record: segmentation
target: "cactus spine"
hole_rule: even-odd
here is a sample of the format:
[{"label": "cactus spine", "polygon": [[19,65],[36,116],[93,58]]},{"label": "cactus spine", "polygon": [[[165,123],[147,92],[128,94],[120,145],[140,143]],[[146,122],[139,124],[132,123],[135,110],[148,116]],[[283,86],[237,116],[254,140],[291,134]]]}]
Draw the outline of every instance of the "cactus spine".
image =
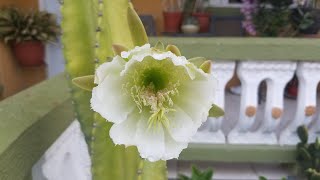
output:
[{"label": "cactus spine", "polygon": [[[87,75],[94,74],[94,68],[106,61],[115,55],[112,50],[112,44],[119,44],[131,49],[136,45],[141,45],[147,42],[147,36],[137,15],[127,0],[79,0],[75,3],[70,0],[64,0],[62,8],[63,20],[62,26],[64,31],[63,36],[64,52],[67,63],[67,70],[71,78]],[[147,161],[141,161],[139,172],[138,167],[140,159],[135,147],[124,148],[124,146],[115,146],[109,136],[109,131],[112,124],[108,122],[99,115],[93,113],[90,109],[90,102],[91,93],[86,92],[77,88],[73,88],[72,92],[79,120],[87,141],[92,161],[92,179],[97,180],[107,179],[114,180],[148,180],[152,179],[159,180],[166,179],[166,164],[162,161],[151,163]],[[128,27],[130,23],[132,27]]]}]

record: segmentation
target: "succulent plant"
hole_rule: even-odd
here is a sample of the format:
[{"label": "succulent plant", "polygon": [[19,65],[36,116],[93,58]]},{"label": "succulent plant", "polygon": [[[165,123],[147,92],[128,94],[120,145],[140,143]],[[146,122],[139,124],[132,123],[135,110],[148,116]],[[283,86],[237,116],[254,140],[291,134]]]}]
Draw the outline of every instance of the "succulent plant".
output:
[{"label": "succulent plant", "polygon": [[5,43],[14,42],[18,42],[34,40],[45,42],[54,42],[57,38],[60,33],[60,28],[57,23],[55,15],[44,11],[40,11],[38,12],[32,11],[25,13],[21,11],[16,8],[11,7],[9,8],[3,8],[0,12],[0,37]]},{"label": "succulent plant", "polygon": [[304,126],[299,126],[297,130],[298,135],[301,141],[301,142],[297,144],[297,163],[304,174],[308,179],[309,180],[320,180],[320,142],[318,137],[314,143],[308,144],[308,132],[306,127]]},{"label": "succulent plant", "polygon": [[[95,68],[109,59],[107,57],[113,57],[114,53],[112,49],[112,44],[119,43],[131,48],[138,45],[145,44],[146,35],[141,22],[134,10],[127,0],[119,0],[115,1],[105,0],[77,0],[77,2],[70,0],[59,1],[61,4],[63,36],[62,37],[63,49],[66,62],[67,79],[72,79],[76,77],[94,74]],[[115,146],[108,134],[112,124],[91,110],[90,103],[91,93],[80,89],[71,85],[70,90],[75,108],[77,118],[81,125],[89,150],[92,164],[91,171],[93,180],[107,179],[114,180],[162,180],[167,179],[166,164],[164,161],[153,163],[147,161],[141,160],[135,147]]]},{"label": "succulent plant", "polygon": [[209,169],[208,169],[204,171],[199,170],[197,167],[193,166],[192,167],[192,173],[191,177],[186,176],[181,174],[179,176],[179,180],[211,180],[213,176],[213,170]]}]

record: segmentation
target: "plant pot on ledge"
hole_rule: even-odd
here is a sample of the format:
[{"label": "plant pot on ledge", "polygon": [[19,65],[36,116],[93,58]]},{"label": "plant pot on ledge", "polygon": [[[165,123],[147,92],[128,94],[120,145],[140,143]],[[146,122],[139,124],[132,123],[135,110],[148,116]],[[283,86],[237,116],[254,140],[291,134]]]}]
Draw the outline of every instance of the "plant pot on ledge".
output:
[{"label": "plant pot on ledge", "polygon": [[12,50],[16,59],[19,63],[20,65],[25,66],[40,66],[44,64],[45,53],[45,49],[44,44],[40,41],[22,41],[24,42],[16,43],[12,43]]},{"label": "plant pot on ledge", "polygon": [[11,46],[12,52],[19,63],[23,66],[39,66],[44,64],[45,53],[45,49],[44,44],[50,42],[55,42],[60,34],[60,28],[58,24],[55,15],[44,11],[38,12],[31,12],[26,13],[15,8],[6,8],[1,11],[0,16],[0,39]]},{"label": "plant pot on ledge", "polygon": [[165,32],[176,33],[180,31],[180,27],[182,22],[182,12],[163,12],[164,20],[164,28]]},{"label": "plant pot on ledge", "polygon": [[210,22],[210,16],[212,16],[208,13],[200,12],[195,13],[191,14],[198,19],[199,24],[200,28],[199,32],[201,33],[205,33],[209,32]]}]

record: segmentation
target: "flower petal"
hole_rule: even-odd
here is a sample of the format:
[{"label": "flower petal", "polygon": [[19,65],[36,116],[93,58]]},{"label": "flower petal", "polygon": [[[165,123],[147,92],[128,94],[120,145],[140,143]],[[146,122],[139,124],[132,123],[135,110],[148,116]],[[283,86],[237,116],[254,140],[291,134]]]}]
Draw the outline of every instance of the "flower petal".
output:
[{"label": "flower petal", "polygon": [[128,118],[124,121],[118,124],[115,124],[111,127],[110,132],[110,136],[115,144],[122,144],[126,146],[136,145],[135,144],[135,142],[133,138],[135,136],[137,128],[138,123],[142,116],[137,110],[129,114]]},{"label": "flower petal", "polygon": [[158,160],[162,159],[165,153],[165,141],[163,128],[160,126],[154,129],[148,129],[147,119],[141,119],[138,124],[137,129],[136,136],[134,137],[134,141],[135,141],[139,152],[142,158],[145,158],[152,162],[158,161]]},{"label": "flower petal", "polygon": [[147,47],[142,46],[144,47],[143,52],[139,53],[128,51],[130,52],[123,52],[121,57],[125,58],[131,56],[130,61],[126,64],[124,69],[122,70],[121,75],[123,75],[136,63],[142,62],[142,61],[148,57],[149,57],[150,60],[150,56],[154,60],[160,60],[158,61],[164,60],[168,60],[172,61],[173,65],[176,66],[180,66],[184,67],[187,73],[191,79],[195,78],[196,71],[200,72],[200,74],[202,70],[198,69],[183,56],[177,56],[173,53],[169,51],[167,52],[163,52],[152,50],[149,45],[149,47],[145,46]]},{"label": "flower petal", "polygon": [[174,140],[168,132],[165,132],[165,156],[161,159],[164,160],[169,160],[174,158],[178,158],[180,153],[182,152],[182,150],[187,148],[188,147],[188,143],[186,142],[178,142]]},{"label": "flower petal", "polygon": [[189,97],[186,99],[187,98],[182,98],[176,99],[175,103],[192,117],[194,121],[198,121],[203,122],[207,120],[208,113],[211,108],[213,103],[214,103],[215,87],[217,83],[215,78],[211,75],[209,75],[203,80],[199,80],[197,79],[191,82],[183,84],[179,89],[180,96],[185,97]]},{"label": "flower petal", "polygon": [[137,54],[143,54],[150,53],[151,50],[150,45],[151,44],[145,44],[145,45],[140,47],[138,46],[131,50],[126,52],[127,51],[121,52],[121,57],[124,58],[131,58],[129,57]]},{"label": "flower petal", "polygon": [[175,141],[184,142],[189,142],[193,136],[197,131],[197,129],[200,127],[196,127],[194,122],[192,121],[191,117],[180,108],[178,106],[174,106],[175,111],[172,111],[166,114],[166,115],[169,120],[169,125],[168,130],[172,137]]},{"label": "flower petal", "polygon": [[95,83],[98,84],[102,83],[105,77],[110,74],[114,74],[119,73],[120,76],[120,71],[122,71],[124,69],[126,61],[121,58],[120,56],[115,56],[112,61],[104,63],[97,68],[95,76]]},{"label": "flower petal", "polygon": [[112,75],[108,75],[98,86],[93,89],[91,101],[91,106],[93,110],[97,112],[108,121],[115,123],[120,123],[127,119],[128,114],[132,112],[136,106],[133,103],[132,99],[127,95],[123,93],[122,86],[123,85],[122,80],[120,76]]}]

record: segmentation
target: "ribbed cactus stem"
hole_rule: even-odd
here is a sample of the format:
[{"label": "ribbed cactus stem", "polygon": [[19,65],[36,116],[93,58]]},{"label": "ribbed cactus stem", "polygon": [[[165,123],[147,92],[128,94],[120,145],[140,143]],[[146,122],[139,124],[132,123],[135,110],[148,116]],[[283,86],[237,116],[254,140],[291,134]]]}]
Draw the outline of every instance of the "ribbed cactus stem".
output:
[{"label": "ribbed cactus stem", "polygon": [[[137,173],[139,158],[136,148],[126,148],[123,146],[115,146],[109,136],[109,131],[112,125],[112,124],[97,114],[96,114],[93,122],[94,124],[92,131],[92,135],[93,139],[90,144],[91,150],[92,168],[93,179],[96,180],[112,179],[121,180],[137,180]],[[111,21],[116,15],[121,13],[121,6],[129,3],[127,1],[119,0],[115,2],[111,6],[111,1],[105,0],[95,0],[94,4],[96,11],[96,17],[97,27],[95,30],[96,34],[95,44],[96,42],[95,51],[96,67],[105,62],[106,62],[108,57],[112,57],[115,55],[112,49],[112,45],[115,40],[126,45],[132,46],[131,39],[127,39],[122,41],[114,38],[121,37],[121,38],[125,37],[123,29],[129,29],[125,26],[121,27],[118,26],[119,22],[125,22],[127,19],[117,19],[117,21]]]},{"label": "ribbed cactus stem", "polygon": [[[63,34],[62,38],[63,50],[66,63],[67,78],[71,80],[76,77],[94,74],[94,64],[91,62],[94,58],[94,49],[92,48],[94,44],[95,34],[92,27],[95,26],[94,19],[91,15],[93,14],[93,7],[91,1],[85,0],[79,0],[75,3],[74,1],[70,0],[60,1],[61,6],[62,18],[63,16],[62,23]],[[81,125],[82,130],[85,134],[86,140],[89,144],[91,137],[93,116],[93,112],[91,111],[90,104],[91,93],[80,89],[70,84],[70,92],[72,93],[73,103],[75,107],[76,112],[76,116],[79,121]]]},{"label": "ribbed cactus stem", "polygon": [[[115,55],[112,49],[112,44],[118,44],[131,49],[136,45],[140,44],[147,43],[147,36],[137,15],[129,4],[128,0],[77,0],[76,2],[71,0],[61,0],[63,20],[62,24],[64,53],[66,61],[67,75],[70,80],[80,76],[93,75],[95,68]],[[76,108],[77,115],[89,146],[92,163],[92,180],[136,180],[139,178],[142,180],[162,180],[166,179],[166,164],[162,161],[152,163],[143,160],[141,166],[141,173],[137,173],[140,160],[136,147],[115,146],[109,136],[109,131],[112,125],[98,114],[94,114],[90,109],[90,103],[91,93],[72,86],[71,90],[74,104]],[[136,24],[130,28],[129,24]]]},{"label": "ribbed cactus stem", "polygon": [[149,162],[148,160],[142,160],[140,163],[139,167],[138,176],[138,180],[167,180],[167,174],[166,161]]}]

